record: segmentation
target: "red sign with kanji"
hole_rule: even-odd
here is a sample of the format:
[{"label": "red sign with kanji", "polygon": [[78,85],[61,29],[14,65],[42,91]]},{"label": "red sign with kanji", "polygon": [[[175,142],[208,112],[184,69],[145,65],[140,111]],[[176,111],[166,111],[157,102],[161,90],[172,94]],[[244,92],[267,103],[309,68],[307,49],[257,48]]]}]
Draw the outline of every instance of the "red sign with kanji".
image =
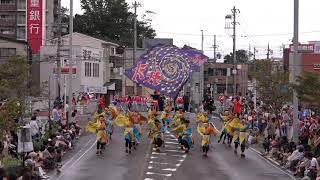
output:
[{"label": "red sign with kanji", "polygon": [[42,15],[43,10],[43,6],[42,1],[44,0],[26,0],[27,4],[26,13],[26,28],[27,40],[31,48],[33,54],[37,53],[42,45],[42,38],[43,14]]}]

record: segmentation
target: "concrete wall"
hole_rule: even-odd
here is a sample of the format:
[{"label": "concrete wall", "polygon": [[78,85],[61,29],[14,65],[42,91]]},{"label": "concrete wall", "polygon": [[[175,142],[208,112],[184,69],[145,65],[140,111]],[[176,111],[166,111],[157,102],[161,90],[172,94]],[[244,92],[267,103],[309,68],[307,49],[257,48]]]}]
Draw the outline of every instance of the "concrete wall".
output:
[{"label": "concrete wall", "polygon": [[[27,46],[28,45],[15,42],[5,40],[1,39],[0,40],[0,48],[15,48],[16,50],[16,55],[25,56],[27,56]],[[5,59],[0,59],[0,61],[7,60]]]},{"label": "concrete wall", "polygon": [[[73,46],[73,56],[75,60],[75,64],[77,71],[76,78],[73,78],[72,83],[72,87],[73,87],[72,91],[76,93],[83,92],[84,86],[102,87],[104,83],[103,78],[103,73],[104,61],[101,60],[100,62],[96,61],[83,61],[80,56],[82,55],[82,50],[85,49],[99,52],[102,50],[96,48],[77,46]],[[57,46],[43,46],[41,49],[41,56],[42,62],[40,65],[40,72],[41,76],[40,78],[40,82],[50,81],[51,91],[54,97],[57,95],[57,80],[53,73],[53,68],[57,65],[53,64],[55,63],[51,57],[55,57]],[[85,62],[98,63],[99,65],[99,77],[85,77]],[[61,94],[64,94],[63,89],[64,81],[65,79],[67,83],[67,93],[68,91],[68,76],[64,79],[63,75],[60,82],[61,84]],[[63,56],[62,61],[68,57]],[[93,64],[91,68],[93,74]],[[64,64],[62,62],[62,67]],[[49,79],[49,74],[51,78]]]},{"label": "concrete wall", "polygon": [[[79,33],[73,33],[73,58],[78,62],[76,63],[77,69],[77,75],[75,79],[73,79],[73,92],[81,92],[88,87],[103,87],[104,83],[110,82],[110,60],[111,48],[115,48],[119,45],[112,43],[108,42],[98,39]],[[48,75],[50,72],[52,75],[52,69],[55,65],[53,64],[55,63],[54,59],[57,52],[56,41],[47,42],[47,46],[41,47],[41,59],[43,62],[40,67],[41,71],[41,82],[47,81],[49,76]],[[85,77],[85,62],[99,63],[99,77]],[[68,61],[69,45],[69,36],[67,35],[62,37],[63,46],[61,48],[61,60],[63,65],[64,60]],[[85,61],[84,56],[84,50],[88,50],[92,52],[91,57],[95,56],[95,59],[100,59],[100,62],[93,60]],[[52,92],[56,92],[57,86],[57,80],[52,77],[50,80],[51,84],[51,88]],[[63,78],[60,83],[63,85]],[[93,64],[92,66],[92,73],[93,71]]]}]

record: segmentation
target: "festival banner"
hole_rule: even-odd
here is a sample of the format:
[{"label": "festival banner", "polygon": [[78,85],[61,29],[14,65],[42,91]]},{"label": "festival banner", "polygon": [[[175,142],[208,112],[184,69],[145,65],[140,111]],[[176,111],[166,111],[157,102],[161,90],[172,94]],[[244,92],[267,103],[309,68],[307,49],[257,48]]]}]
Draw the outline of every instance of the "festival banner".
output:
[{"label": "festival banner", "polygon": [[33,54],[37,53],[42,45],[42,40],[43,14],[42,8],[43,8],[42,0],[26,0],[27,4],[26,5],[26,28],[27,40],[31,48]]},{"label": "festival banner", "polygon": [[170,97],[176,98],[179,93],[189,78],[191,73],[199,70],[199,66],[208,60],[208,57],[199,52],[194,49],[188,47],[181,49],[175,46],[162,45],[158,45],[149,49],[146,53],[141,56],[136,64],[126,71],[126,76],[133,81],[144,86],[152,89],[166,95]]}]

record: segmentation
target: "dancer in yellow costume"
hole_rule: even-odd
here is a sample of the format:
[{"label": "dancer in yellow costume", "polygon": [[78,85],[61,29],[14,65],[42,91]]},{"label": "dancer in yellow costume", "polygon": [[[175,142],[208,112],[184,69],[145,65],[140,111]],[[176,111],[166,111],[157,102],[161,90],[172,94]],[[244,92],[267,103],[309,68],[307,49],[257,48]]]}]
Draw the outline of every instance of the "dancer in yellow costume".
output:
[{"label": "dancer in yellow costume", "polygon": [[108,140],[106,134],[106,125],[105,120],[103,115],[101,115],[100,118],[100,124],[98,125],[97,132],[97,150],[96,154],[98,155],[102,155],[102,150],[107,142]]},{"label": "dancer in yellow costume", "polygon": [[229,124],[229,125],[232,129],[233,135],[233,139],[232,139],[235,145],[235,148],[234,153],[237,154],[238,152],[237,150],[240,144],[241,153],[241,157],[245,158],[243,157],[245,157],[244,151],[245,152],[246,135],[246,131],[250,126],[249,122],[245,121],[241,121],[240,119],[236,118],[234,118]]},{"label": "dancer in yellow costume", "polygon": [[201,143],[202,149],[203,151],[203,155],[206,157],[209,150],[210,144],[210,136],[212,135],[216,136],[220,133],[219,132],[216,128],[213,123],[208,123],[208,118],[206,113],[199,113],[201,114],[197,114],[197,130],[201,137],[202,138]]},{"label": "dancer in yellow costume", "polygon": [[219,144],[222,141],[223,144],[225,144],[225,141],[228,135],[228,134],[231,130],[230,126],[228,126],[228,124],[233,118],[232,114],[231,113],[230,115],[228,111],[225,111],[224,113],[220,115],[220,117],[222,121],[223,125],[222,125],[220,137],[218,141]]}]

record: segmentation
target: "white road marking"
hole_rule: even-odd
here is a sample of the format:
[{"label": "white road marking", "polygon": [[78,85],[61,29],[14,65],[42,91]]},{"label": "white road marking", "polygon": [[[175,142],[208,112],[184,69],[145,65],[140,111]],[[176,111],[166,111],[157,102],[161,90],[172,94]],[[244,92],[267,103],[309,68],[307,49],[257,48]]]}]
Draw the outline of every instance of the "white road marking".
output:
[{"label": "white road marking", "polygon": [[178,170],[174,168],[164,168],[166,169],[161,169],[165,171],[170,171],[174,172]]},{"label": "white road marking", "polygon": [[171,174],[163,174],[150,172],[146,172],[147,175],[158,175],[163,176],[170,177],[173,175]]},{"label": "white road marking", "polygon": [[167,153],[164,153],[152,152],[153,155],[167,155]]},{"label": "white road marking", "polygon": [[176,150],[166,149],[163,151],[170,152],[175,152],[184,153],[184,151],[180,150]]},{"label": "white road marking", "polygon": [[151,161],[148,163],[153,164],[166,165],[179,167],[180,166],[182,165],[180,164],[175,164],[169,163],[157,162]]},{"label": "white road marking", "polygon": [[[145,176],[152,175],[164,176],[166,177],[161,178],[165,180],[173,175],[172,173],[169,174],[165,172],[176,172],[188,155],[184,154],[180,154],[180,153],[184,153],[184,151],[182,151],[177,139],[174,135],[166,133],[164,142],[166,146],[165,147],[162,152],[156,152],[156,148],[152,148],[149,163],[147,167],[147,172],[146,170]],[[168,160],[170,160],[170,156],[173,157],[178,157],[174,159],[178,159],[176,163],[168,163]],[[156,173],[151,171],[155,169],[160,170],[160,173]],[[146,180],[153,180],[149,178],[148,178],[143,179]],[[163,162],[158,162],[161,160]],[[161,156],[158,155],[163,155]]]},{"label": "white road marking", "polygon": [[[96,145],[96,141],[89,147],[91,148],[89,148],[77,159],[69,166],[71,168],[83,158],[83,156],[84,156]],[[61,178],[66,172],[69,172],[68,169],[64,169],[66,170],[60,174],[61,175],[57,177],[57,180]]]},{"label": "white road marking", "polygon": [[165,144],[177,144],[178,145],[180,143],[174,142],[165,141]]},{"label": "white road marking", "polygon": [[172,155],[170,156],[181,157],[186,158],[187,155],[183,154],[185,155]]}]

